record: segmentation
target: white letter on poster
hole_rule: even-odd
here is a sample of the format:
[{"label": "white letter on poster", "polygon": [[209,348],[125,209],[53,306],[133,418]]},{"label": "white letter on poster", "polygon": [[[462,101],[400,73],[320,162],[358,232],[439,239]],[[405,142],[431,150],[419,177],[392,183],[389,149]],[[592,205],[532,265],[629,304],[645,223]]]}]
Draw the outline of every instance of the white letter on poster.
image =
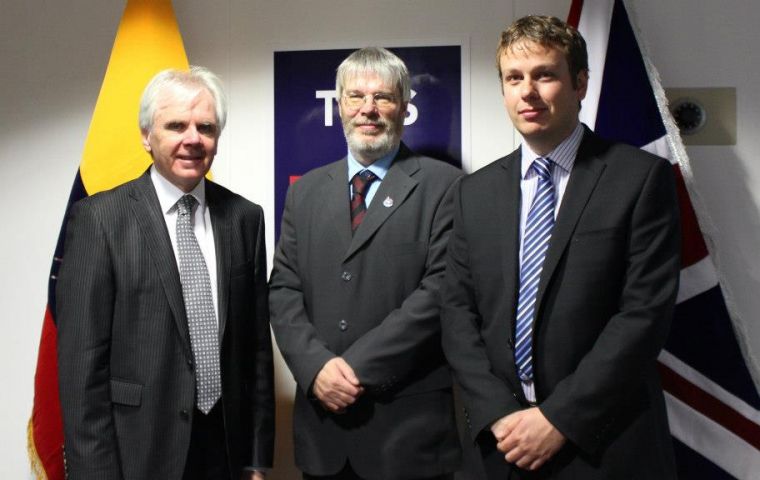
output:
[{"label": "white letter on poster", "polygon": [[333,126],[333,102],[336,98],[336,90],[317,90],[315,96],[319,99],[324,99],[324,126]]},{"label": "white letter on poster", "polygon": [[[404,121],[404,125],[410,125],[414,123],[418,118],[418,110],[416,106],[410,102],[407,106],[407,116]],[[416,96],[417,92],[411,89],[410,94],[410,100]]]}]

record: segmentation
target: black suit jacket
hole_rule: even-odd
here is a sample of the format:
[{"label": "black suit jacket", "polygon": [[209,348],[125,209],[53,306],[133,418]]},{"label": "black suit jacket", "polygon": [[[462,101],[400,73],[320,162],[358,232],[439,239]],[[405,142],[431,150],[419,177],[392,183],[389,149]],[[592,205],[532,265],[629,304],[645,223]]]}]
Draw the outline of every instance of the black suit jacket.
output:
[{"label": "black suit jacket", "polygon": [[[546,478],[669,478],[673,476],[672,449],[655,361],[667,335],[678,284],[679,260],[679,235],[675,187],[670,165],[666,161],[629,146],[607,143],[586,129],[557,217],[540,282],[533,338],[534,378],[539,407],[550,422],[569,439],[568,445],[542,470]],[[464,390],[472,435],[493,439],[489,427],[495,420],[526,406],[514,361],[514,327],[519,275],[520,149],[462,180],[455,199],[455,222],[448,253],[443,312],[444,349]]]},{"label": "black suit jacket", "polygon": [[[67,468],[71,479],[180,479],[187,455],[194,409],[195,383],[192,354],[178,270],[168,231],[148,172],[139,178],[107,192],[85,198],[73,207],[67,228],[64,255],[57,286],[58,355],[61,405],[63,414]],[[231,471],[235,477],[243,466],[271,466],[273,451],[273,378],[271,342],[269,331],[263,213],[260,207],[207,180],[206,194],[214,235],[217,262],[222,384],[222,405]]]},{"label": "black suit jacket", "polygon": [[[294,409],[295,456],[298,467],[313,475],[325,475],[338,472],[348,460],[362,479],[421,478],[451,472],[458,466],[459,450],[452,405],[451,379],[441,351],[438,294],[451,222],[451,198],[446,194],[461,172],[446,163],[415,155],[402,145],[356,233],[351,235],[347,165],[346,159],[316,169],[299,179],[288,192],[270,285],[271,322],[277,342],[298,384]],[[327,360],[341,355],[353,369],[367,392],[343,414],[331,414],[311,394],[312,382]]]}]

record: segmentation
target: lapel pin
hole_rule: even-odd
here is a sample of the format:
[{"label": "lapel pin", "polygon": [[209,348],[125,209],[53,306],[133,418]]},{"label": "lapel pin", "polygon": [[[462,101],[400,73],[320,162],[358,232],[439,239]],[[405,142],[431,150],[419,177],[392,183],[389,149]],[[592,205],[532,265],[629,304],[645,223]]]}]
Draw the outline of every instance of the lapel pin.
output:
[{"label": "lapel pin", "polygon": [[392,198],[388,196],[388,197],[385,198],[383,202],[384,207],[389,208],[393,206],[394,202]]}]

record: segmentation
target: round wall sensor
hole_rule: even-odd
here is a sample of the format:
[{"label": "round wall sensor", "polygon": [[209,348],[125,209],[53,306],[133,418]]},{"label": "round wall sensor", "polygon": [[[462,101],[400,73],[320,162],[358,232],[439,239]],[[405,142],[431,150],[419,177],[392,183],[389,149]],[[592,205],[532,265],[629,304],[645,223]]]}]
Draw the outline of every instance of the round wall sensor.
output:
[{"label": "round wall sensor", "polygon": [[675,101],[671,107],[671,112],[681,133],[687,135],[695,134],[704,126],[706,119],[706,112],[703,106],[697,101],[691,98],[683,98]]}]

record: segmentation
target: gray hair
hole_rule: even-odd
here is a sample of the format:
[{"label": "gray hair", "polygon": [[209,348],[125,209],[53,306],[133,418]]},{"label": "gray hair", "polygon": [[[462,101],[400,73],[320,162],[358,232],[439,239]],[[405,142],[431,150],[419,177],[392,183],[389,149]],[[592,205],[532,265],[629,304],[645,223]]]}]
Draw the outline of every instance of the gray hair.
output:
[{"label": "gray hair", "polygon": [[190,90],[201,90],[206,89],[215,100],[215,111],[220,133],[225,126],[228,107],[227,100],[221,81],[214,73],[204,67],[196,66],[191,66],[189,70],[167,69],[156,74],[149,82],[144,90],[140,101],[139,118],[139,126],[142,131],[151,131],[157,102],[165,88],[172,87],[183,87]]},{"label": "gray hair", "polygon": [[336,84],[336,91],[338,98],[342,96],[345,84],[350,78],[369,73],[378,75],[386,84],[395,86],[401,94],[404,103],[408,103],[411,97],[410,88],[411,81],[407,67],[400,58],[385,48],[379,47],[367,47],[355,51],[344,60],[337,69]]}]

